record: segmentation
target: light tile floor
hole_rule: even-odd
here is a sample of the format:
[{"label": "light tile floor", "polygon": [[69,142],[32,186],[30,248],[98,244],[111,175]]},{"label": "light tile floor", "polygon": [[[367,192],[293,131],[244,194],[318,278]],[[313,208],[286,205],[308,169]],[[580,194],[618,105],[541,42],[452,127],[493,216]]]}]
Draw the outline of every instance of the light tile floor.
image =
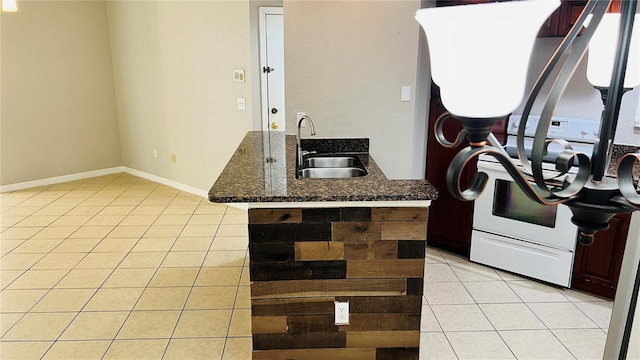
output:
[{"label": "light tile floor", "polygon": [[[166,186],[126,174],[106,176],[1,194],[0,281],[0,359],[206,359],[243,360],[251,358],[250,295],[248,274],[246,213]],[[602,355],[612,303],[580,292],[552,287],[472,263],[461,257],[428,247],[422,329],[421,359],[600,359]]]}]

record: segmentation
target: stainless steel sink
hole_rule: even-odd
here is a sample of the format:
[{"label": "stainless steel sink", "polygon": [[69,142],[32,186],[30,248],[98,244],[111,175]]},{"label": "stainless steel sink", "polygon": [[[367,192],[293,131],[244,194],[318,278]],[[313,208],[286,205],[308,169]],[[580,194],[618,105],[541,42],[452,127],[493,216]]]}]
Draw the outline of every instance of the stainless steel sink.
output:
[{"label": "stainless steel sink", "polygon": [[310,178],[345,178],[358,177],[363,176],[367,174],[365,170],[361,168],[351,167],[314,167],[310,168],[304,168],[298,171],[299,177]]},{"label": "stainless steel sink", "polygon": [[332,156],[330,157],[315,157],[307,158],[304,162],[304,168],[338,168],[357,167],[361,167],[360,162],[357,158],[349,156]]}]

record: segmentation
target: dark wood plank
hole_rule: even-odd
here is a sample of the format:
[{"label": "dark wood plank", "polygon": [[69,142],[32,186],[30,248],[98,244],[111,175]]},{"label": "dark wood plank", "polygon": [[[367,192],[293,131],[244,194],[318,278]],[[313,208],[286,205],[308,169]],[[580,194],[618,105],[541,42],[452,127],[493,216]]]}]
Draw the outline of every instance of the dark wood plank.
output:
[{"label": "dark wood plank", "polygon": [[372,208],[341,208],[341,221],[348,222],[370,222],[372,217]]},{"label": "dark wood plank", "polygon": [[402,259],[424,259],[426,254],[426,241],[414,240],[406,241],[408,240],[402,240],[398,242],[397,258]]},{"label": "dark wood plank", "polygon": [[284,243],[249,243],[250,261],[255,262],[280,261],[291,261],[295,260],[295,250],[294,243],[288,242]]},{"label": "dark wood plank", "polygon": [[400,221],[396,222],[382,222],[381,237],[382,240],[426,240],[427,228],[427,222],[415,222]]},{"label": "dark wood plank", "polygon": [[303,241],[327,241],[331,240],[331,223],[284,223],[280,224],[249,224],[249,243],[277,243]]},{"label": "dark wood plank", "polygon": [[335,309],[334,305],[335,297],[315,297],[313,298],[300,298],[256,299],[252,300],[252,316],[279,316],[302,315],[319,315],[323,314],[328,315],[334,314]]},{"label": "dark wood plank", "polygon": [[340,326],[340,331],[385,331],[408,330],[420,330],[420,313],[412,314],[403,314],[383,313],[379,310],[378,312],[369,314],[351,314],[349,321],[349,325],[344,325]]},{"label": "dark wood plank", "polygon": [[346,334],[342,332],[310,332],[312,333],[294,334],[253,334],[253,350],[282,349],[324,348],[342,348],[346,347]]},{"label": "dark wood plank", "polygon": [[373,208],[371,217],[372,221],[410,221],[427,222],[428,218],[428,208],[420,208],[408,207],[406,208]]},{"label": "dark wood plank", "polygon": [[334,301],[346,302],[350,302],[350,313],[354,314],[363,313],[374,313],[378,312],[383,313],[411,313],[420,314],[422,307],[422,293],[421,295],[401,296],[367,296],[351,297],[347,296],[343,297],[336,297]]},{"label": "dark wood plank", "polygon": [[409,330],[407,331],[352,331],[346,332],[347,336],[347,347],[365,348],[368,347],[379,348],[402,347],[419,347],[420,343],[420,330]]},{"label": "dark wood plank", "polygon": [[292,208],[288,209],[248,209],[249,224],[282,223],[296,223],[302,221],[302,213],[301,209],[297,208],[295,209]]},{"label": "dark wood plank", "polygon": [[[331,348],[329,349],[292,349],[270,350],[253,350],[252,360],[336,360],[340,359],[359,360],[376,360],[376,348]],[[402,358],[397,358],[393,360],[399,360]]]},{"label": "dark wood plank", "polygon": [[342,241],[347,242],[381,240],[381,223],[373,222],[341,222],[339,223],[332,223],[333,227],[332,231],[333,233],[333,241]]},{"label": "dark wood plank", "polygon": [[287,332],[291,334],[296,334],[314,332],[335,332],[339,331],[339,327],[334,322],[334,314],[330,315],[290,316],[287,319],[288,330]]},{"label": "dark wood plank", "polygon": [[341,208],[307,208],[302,210],[302,222],[327,222],[340,221],[341,217]]},{"label": "dark wood plank", "polygon": [[259,262],[250,261],[250,279],[253,281],[293,280],[333,279],[345,279],[347,274],[347,262],[344,260],[337,260],[333,261],[307,261]]},{"label": "dark wood plank", "polygon": [[424,260],[420,259],[398,259],[394,260],[347,260],[347,278],[351,279],[354,278],[413,278],[422,277],[424,273]]},{"label": "dark wood plank", "polygon": [[[272,297],[323,296],[367,296],[371,295],[378,296],[403,295],[407,293],[407,279],[331,279],[327,280],[301,280],[279,281],[253,281],[251,285],[251,293],[252,299],[268,298]],[[419,279],[421,283],[423,279]]]},{"label": "dark wood plank", "polygon": [[295,242],[295,260],[298,261],[341,260],[345,259],[344,254],[345,251],[343,242],[337,242],[333,241],[323,242],[318,241],[314,242]]},{"label": "dark wood plank", "polygon": [[376,348],[376,360],[400,360],[398,359],[407,360],[419,360],[419,347],[404,347],[402,348]]},{"label": "dark wood plank", "polygon": [[420,278],[410,278],[406,280],[407,284],[406,285],[407,289],[406,294],[409,295],[423,295],[424,291],[424,280],[421,276]]}]

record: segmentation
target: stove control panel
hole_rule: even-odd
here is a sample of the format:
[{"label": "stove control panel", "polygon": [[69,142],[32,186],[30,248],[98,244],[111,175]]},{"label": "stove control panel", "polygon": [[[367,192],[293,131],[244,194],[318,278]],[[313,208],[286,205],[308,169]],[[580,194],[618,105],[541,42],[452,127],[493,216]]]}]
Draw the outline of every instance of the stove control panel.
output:
[{"label": "stove control panel", "polygon": [[[553,117],[550,124],[547,134],[547,138],[558,138],[573,142],[594,143],[599,134],[600,128],[600,121],[596,120],[579,118],[557,117]],[[525,127],[525,136],[530,137],[534,137],[540,119],[540,115],[530,115]],[[518,129],[521,122],[521,115],[511,115],[508,122],[507,134],[512,135],[517,135]]]}]

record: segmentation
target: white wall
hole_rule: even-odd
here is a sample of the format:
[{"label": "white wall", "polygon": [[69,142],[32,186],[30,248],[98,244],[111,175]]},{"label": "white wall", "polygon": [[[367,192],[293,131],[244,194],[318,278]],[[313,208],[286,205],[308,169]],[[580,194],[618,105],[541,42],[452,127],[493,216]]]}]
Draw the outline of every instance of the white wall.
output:
[{"label": "white wall", "polygon": [[[287,133],[293,134],[296,130],[295,118],[298,111],[304,111],[313,119],[318,137],[370,137],[370,151],[378,164],[389,178],[412,178],[414,148],[423,149],[424,138],[419,139],[422,145],[414,146],[415,114],[416,101],[428,101],[428,99],[416,99],[416,83],[419,25],[414,19],[415,11],[420,7],[420,0],[380,1],[284,0],[286,109]],[[411,102],[400,102],[400,92],[403,85],[412,86]],[[424,153],[420,153],[419,160],[424,162]]]},{"label": "white wall", "polygon": [[[114,68],[115,84],[122,151],[123,165],[202,190],[208,190],[220,173],[242,138],[251,127],[251,80],[249,8],[249,0],[223,1],[108,1],[107,6]],[[246,83],[235,83],[231,80],[233,68],[245,69]],[[236,110],[238,97],[246,98],[248,110]],[[176,154],[177,164],[171,164],[171,152]],[[158,150],[158,158],[153,157],[153,149]]]},{"label": "white wall", "polygon": [[1,158],[0,185],[5,185],[113,167],[121,165],[121,159],[106,13],[103,1],[18,1],[19,11],[15,13],[1,13],[2,62],[1,67]]}]

